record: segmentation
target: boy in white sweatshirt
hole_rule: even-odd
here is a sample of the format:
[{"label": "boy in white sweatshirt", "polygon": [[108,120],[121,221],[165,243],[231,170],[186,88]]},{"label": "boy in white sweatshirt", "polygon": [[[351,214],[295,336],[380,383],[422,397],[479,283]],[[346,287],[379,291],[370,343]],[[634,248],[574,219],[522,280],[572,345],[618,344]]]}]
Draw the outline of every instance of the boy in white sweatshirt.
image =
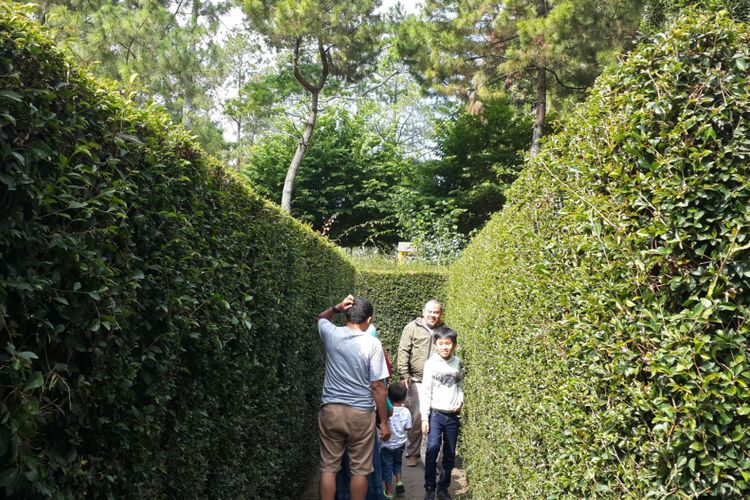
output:
[{"label": "boy in white sweatshirt", "polygon": [[[435,500],[436,488],[439,500],[451,499],[448,489],[451,481],[451,475],[455,462],[455,452],[460,424],[460,412],[462,408],[464,396],[462,387],[464,375],[461,360],[453,354],[456,348],[457,336],[456,332],[446,327],[440,327],[433,333],[433,341],[435,345],[435,351],[425,363],[420,396],[420,407],[422,418],[422,432],[427,435],[427,446],[425,464],[425,500]],[[443,450],[443,460],[440,478],[436,481],[436,462],[442,444]]]}]

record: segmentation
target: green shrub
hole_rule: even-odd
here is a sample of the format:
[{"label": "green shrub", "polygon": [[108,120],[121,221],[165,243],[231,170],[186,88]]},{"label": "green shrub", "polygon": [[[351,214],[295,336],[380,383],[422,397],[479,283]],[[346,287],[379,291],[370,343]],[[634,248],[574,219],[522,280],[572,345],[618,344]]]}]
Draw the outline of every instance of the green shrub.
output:
[{"label": "green shrub", "polygon": [[288,498],[294,495],[317,453],[316,415],[324,359],[315,331],[315,316],[354,287],[354,269],[334,247],[257,197],[250,189],[202,152],[156,108],[138,109],[109,87],[76,70],[14,3],[0,4],[0,349],[0,483],[6,496],[72,498]]},{"label": "green shrub", "polygon": [[480,498],[701,497],[741,498],[750,495],[750,368],[747,358],[750,291],[749,213],[750,101],[750,28],[721,12],[715,15],[689,10],[664,33],[650,36],[616,70],[600,79],[587,102],[572,115],[561,133],[548,139],[543,152],[531,161],[511,191],[505,209],[479,234],[452,268],[448,288],[448,321],[460,331],[467,368],[467,410],[464,440],[468,474],[473,493]]},{"label": "green shrub", "polygon": [[356,288],[357,294],[367,298],[373,303],[375,324],[384,347],[389,354],[393,364],[394,376],[396,373],[396,355],[401,334],[407,323],[421,316],[424,304],[431,299],[444,300],[444,290],[448,274],[439,267],[430,268],[424,265],[410,265],[395,265],[388,269],[384,268],[358,269],[356,277]]}]

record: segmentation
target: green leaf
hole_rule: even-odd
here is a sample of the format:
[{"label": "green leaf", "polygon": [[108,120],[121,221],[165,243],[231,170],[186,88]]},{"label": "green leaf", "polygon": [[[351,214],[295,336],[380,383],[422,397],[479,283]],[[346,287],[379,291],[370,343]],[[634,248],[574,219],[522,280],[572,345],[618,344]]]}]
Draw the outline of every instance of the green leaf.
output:
[{"label": "green leaf", "polygon": [[32,374],[31,379],[29,379],[24,387],[25,390],[33,390],[38,388],[42,386],[44,382],[44,378],[41,372],[37,371]]},{"label": "green leaf", "polygon": [[130,281],[135,280],[140,280],[144,279],[145,276],[143,272],[139,270],[132,273],[128,276],[128,280]]},{"label": "green leaf", "polygon": [[38,359],[38,357],[34,352],[28,351],[22,351],[16,353],[16,356],[28,360],[34,359]]},{"label": "green leaf", "polygon": [[9,90],[0,90],[0,98],[3,98],[17,102],[22,102],[23,100],[21,95],[16,92]]}]

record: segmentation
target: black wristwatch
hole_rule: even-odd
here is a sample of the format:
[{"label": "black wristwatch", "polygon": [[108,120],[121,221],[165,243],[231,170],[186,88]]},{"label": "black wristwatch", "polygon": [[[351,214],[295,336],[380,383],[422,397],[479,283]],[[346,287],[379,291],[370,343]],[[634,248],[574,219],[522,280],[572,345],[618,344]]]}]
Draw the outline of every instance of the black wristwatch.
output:
[{"label": "black wristwatch", "polygon": [[340,310],[339,310],[335,305],[331,307],[331,308],[334,313],[339,313],[342,311]]}]

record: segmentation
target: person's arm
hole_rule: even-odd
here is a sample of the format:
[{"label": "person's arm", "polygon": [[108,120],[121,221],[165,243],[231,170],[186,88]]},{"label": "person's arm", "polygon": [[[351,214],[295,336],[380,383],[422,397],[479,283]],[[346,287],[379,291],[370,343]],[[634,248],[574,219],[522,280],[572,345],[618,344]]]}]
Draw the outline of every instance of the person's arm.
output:
[{"label": "person's arm", "polygon": [[456,413],[460,413],[463,407],[464,399],[463,382],[465,374],[464,372],[463,363],[459,360],[459,375],[457,383],[457,388],[458,392]]},{"label": "person's arm", "polygon": [[411,355],[412,341],[410,331],[410,324],[407,324],[402,333],[399,344],[397,359],[397,368],[402,381],[407,389],[409,389],[410,381],[409,376],[410,372],[409,368]]},{"label": "person's arm", "polygon": [[432,398],[432,373],[433,369],[431,360],[429,358],[425,364],[419,399],[421,416],[422,419],[421,426],[423,434],[427,434],[429,431],[429,420]]},{"label": "person's arm", "polygon": [[381,440],[386,441],[391,437],[391,431],[389,425],[389,421],[387,413],[386,402],[387,391],[382,380],[371,381],[371,386],[373,397],[375,401],[380,423],[379,425],[381,434]]},{"label": "person's arm", "polygon": [[[405,417],[406,415],[404,428],[408,430],[412,429],[413,423],[410,411],[405,413]],[[403,413],[402,416],[404,415]]]},{"label": "person's arm", "polygon": [[354,302],[354,297],[350,294],[344,299],[339,303],[321,312],[318,317],[318,320],[322,319],[326,319],[331,321],[336,313],[343,312],[351,308]]}]

